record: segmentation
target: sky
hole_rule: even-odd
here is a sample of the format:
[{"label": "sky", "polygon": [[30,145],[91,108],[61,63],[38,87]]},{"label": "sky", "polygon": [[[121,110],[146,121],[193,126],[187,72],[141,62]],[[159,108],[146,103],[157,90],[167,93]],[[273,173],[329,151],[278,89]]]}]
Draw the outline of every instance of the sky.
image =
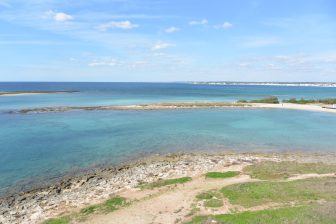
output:
[{"label": "sky", "polygon": [[183,81],[315,81],[329,82],[336,81],[336,0],[182,0],[30,0],[0,0],[0,81],[129,81],[160,82]]}]

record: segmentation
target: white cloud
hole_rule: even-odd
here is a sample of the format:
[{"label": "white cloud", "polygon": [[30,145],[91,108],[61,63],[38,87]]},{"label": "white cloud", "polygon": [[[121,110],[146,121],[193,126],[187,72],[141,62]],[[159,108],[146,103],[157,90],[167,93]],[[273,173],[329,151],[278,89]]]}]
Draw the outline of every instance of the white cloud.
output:
[{"label": "white cloud", "polygon": [[68,20],[72,20],[74,18],[70,15],[65,13],[59,12],[61,13],[56,13],[54,16],[54,20],[61,22],[68,21]]},{"label": "white cloud", "polygon": [[70,15],[63,12],[56,12],[52,10],[50,10],[46,12],[45,15],[46,18],[51,18],[58,22],[65,22],[71,20],[73,20],[73,16]]},{"label": "white cloud", "polygon": [[208,20],[206,19],[201,20],[197,21],[198,20],[191,21],[190,20],[189,25],[193,26],[200,25],[204,25],[208,24]]},{"label": "white cloud", "polygon": [[176,27],[172,26],[173,27],[170,27],[166,29],[165,30],[166,33],[174,33],[180,31],[180,29]]},{"label": "white cloud", "polygon": [[313,74],[319,75],[326,74],[324,75],[333,74],[330,72],[336,70],[336,65],[333,60],[333,52],[328,53],[312,54],[301,54],[265,56],[249,58],[243,60],[238,63],[239,69],[247,69],[251,72],[277,72],[282,75],[293,74],[300,74],[304,75],[308,73]]},{"label": "white cloud", "polygon": [[102,24],[96,28],[101,31],[106,31],[111,28],[127,29],[131,29],[139,27],[139,25],[133,23],[127,20],[125,21],[112,21],[108,23]]},{"label": "white cloud", "polygon": [[152,51],[156,51],[168,48],[174,46],[174,45],[169,43],[163,42],[159,42],[155,44],[151,49]]},{"label": "white cloud", "polygon": [[233,27],[233,24],[229,22],[225,22],[222,24],[213,26],[217,29],[229,29]]}]

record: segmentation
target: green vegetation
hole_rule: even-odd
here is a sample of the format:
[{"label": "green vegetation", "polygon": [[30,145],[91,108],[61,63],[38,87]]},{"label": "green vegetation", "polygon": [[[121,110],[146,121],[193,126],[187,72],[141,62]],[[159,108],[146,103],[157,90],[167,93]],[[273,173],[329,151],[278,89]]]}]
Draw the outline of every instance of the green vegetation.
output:
[{"label": "green vegetation", "polygon": [[192,180],[192,178],[190,177],[184,177],[180,178],[170,179],[163,180],[159,180],[155,182],[149,183],[144,183],[139,185],[138,187],[142,189],[151,189],[165,186],[170,185],[180,184],[185,183]]},{"label": "green vegetation", "polygon": [[267,98],[256,100],[252,100],[249,102],[254,103],[264,103],[275,104],[279,104],[279,101],[277,97],[267,97]]},{"label": "green vegetation", "polygon": [[213,198],[213,195],[211,193],[207,192],[204,192],[199,194],[195,197],[200,200],[205,200]]},{"label": "green vegetation", "polygon": [[205,177],[206,176],[208,178],[228,178],[233,177],[239,175],[240,172],[236,171],[229,171],[227,172],[210,172],[206,173]]},{"label": "green vegetation", "polygon": [[206,200],[216,198],[221,198],[223,197],[221,193],[215,190],[211,190],[211,191],[204,192],[197,195],[196,198],[199,200]]},{"label": "green vegetation", "polygon": [[233,224],[287,224],[291,223],[300,224],[316,224],[314,223],[325,224],[336,223],[336,214],[331,211],[335,211],[336,207],[334,203],[333,204],[317,205],[311,206],[289,207],[269,210],[253,211],[255,212],[248,211],[239,213],[218,215],[212,216],[199,216],[194,218],[189,224],[196,224],[211,223],[206,221],[214,220],[218,223]]},{"label": "green vegetation", "polygon": [[93,213],[99,209],[101,207],[98,205],[94,205],[86,207],[82,209],[81,209],[80,213],[85,215],[89,215],[89,214]]},{"label": "green vegetation", "polygon": [[207,200],[204,202],[204,206],[207,207],[222,207],[223,205],[223,200],[214,198],[212,199]]},{"label": "green vegetation", "polygon": [[231,204],[237,204],[246,207],[251,207],[261,205],[267,203],[288,203],[294,201],[304,203],[308,201],[313,201],[322,199],[327,200],[336,200],[336,178],[309,178],[309,179],[281,182],[270,182],[266,181],[237,184],[222,188],[221,191],[229,200]]},{"label": "green vegetation", "polygon": [[45,224],[68,224],[70,223],[70,219],[67,217],[63,217],[59,218],[55,218],[49,219],[42,223]]},{"label": "green vegetation", "polygon": [[123,206],[127,203],[126,202],[125,198],[119,197],[115,197],[108,200],[101,204],[94,205],[84,208],[79,212],[84,215],[88,215],[97,212],[102,212],[106,213],[114,211]]},{"label": "green vegetation", "polygon": [[318,173],[316,174],[331,173],[336,172],[336,165],[329,165],[321,163],[300,163],[288,161],[280,162],[276,162],[266,161],[249,166],[245,167],[243,171],[248,174],[253,178],[267,180],[284,179],[297,174]]},{"label": "green vegetation", "polygon": [[[266,180],[267,181],[240,183],[224,187],[219,190],[214,190],[202,193],[196,196],[196,200],[203,201],[203,207],[223,207],[223,198],[227,198],[231,204],[249,208],[256,206],[262,206],[277,205],[283,207],[276,209],[269,209],[257,211],[246,211],[229,214],[194,217],[190,223],[211,223],[212,220],[218,223],[233,224],[243,224],[247,223],[256,224],[281,224],[296,223],[300,224],[307,223],[311,224],[316,223],[336,223],[336,185],[336,177],[331,177],[311,178],[299,180],[286,181],[285,179],[296,174],[300,174],[315,173],[319,174],[336,172],[336,165],[329,165],[321,163],[274,162],[268,161],[244,167],[243,172],[248,174],[255,178]],[[217,173],[211,175],[217,176]]]},{"label": "green vegetation", "polygon": [[204,201],[204,206],[207,207],[222,207],[223,205],[223,194],[220,192],[216,190],[210,190],[212,191],[203,192],[197,195],[196,198],[196,199],[200,201]]},{"label": "green vegetation", "polygon": [[260,103],[275,104],[279,104],[279,101],[277,97],[271,96],[272,97],[267,97],[262,99],[252,100],[249,101],[245,100],[238,100],[237,103]]},{"label": "green vegetation", "polygon": [[120,197],[116,197],[108,200],[103,204],[105,208],[104,209],[104,210],[110,212],[108,211],[113,211],[118,209],[120,207],[124,205],[126,201],[125,202],[125,198]]},{"label": "green vegetation", "polygon": [[88,215],[95,213],[107,213],[112,212],[118,209],[127,205],[126,198],[116,196],[108,200],[103,203],[89,206],[82,209],[81,209],[79,213],[74,213],[70,215],[49,219],[44,222],[44,224],[66,224],[70,223],[71,220],[82,220],[86,219]]},{"label": "green vegetation", "polygon": [[283,100],[284,103],[288,103],[301,104],[309,104],[316,103],[316,102],[315,100],[311,100],[300,98],[302,99],[298,100],[296,98],[292,98],[288,100]]},{"label": "green vegetation", "polygon": [[306,99],[302,98],[300,99],[292,98],[288,100],[283,100],[284,103],[288,103],[301,104],[311,104],[315,103],[328,104],[336,104],[336,98],[322,99]]}]

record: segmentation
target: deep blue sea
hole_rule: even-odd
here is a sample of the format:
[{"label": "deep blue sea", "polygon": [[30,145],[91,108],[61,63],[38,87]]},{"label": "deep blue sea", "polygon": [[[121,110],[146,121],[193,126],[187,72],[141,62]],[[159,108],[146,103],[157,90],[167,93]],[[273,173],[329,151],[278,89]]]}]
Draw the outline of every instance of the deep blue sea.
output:
[{"label": "deep blue sea", "polygon": [[282,99],[294,97],[315,98],[336,98],[336,88],[316,87],[254,86],[221,86],[195,85],[183,83],[0,83],[0,91],[47,90],[78,90],[78,93],[50,94],[10,96],[0,96],[0,193],[18,184],[60,175],[75,169],[83,169],[101,164],[115,164],[144,154],[199,150],[204,151],[229,150],[256,151],[282,150],[325,151],[336,151],[336,114],[319,112],[272,109],[199,109],[136,111],[72,111],[61,113],[23,114],[9,114],[5,112],[12,109],[50,106],[81,105],[124,105],[159,102],[198,101],[232,101],[240,99],[254,99],[269,96],[276,96]]}]

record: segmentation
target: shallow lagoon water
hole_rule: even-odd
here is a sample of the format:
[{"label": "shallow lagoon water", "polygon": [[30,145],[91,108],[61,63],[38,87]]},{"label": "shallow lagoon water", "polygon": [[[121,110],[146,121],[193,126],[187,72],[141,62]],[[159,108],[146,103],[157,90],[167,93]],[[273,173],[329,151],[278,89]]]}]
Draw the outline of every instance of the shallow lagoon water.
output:
[{"label": "shallow lagoon water", "polygon": [[[214,151],[218,150],[267,151],[271,150],[336,151],[336,115],[331,113],[273,109],[195,109],[140,111],[73,111],[61,113],[27,114],[12,114],[0,113],[0,192],[20,183],[57,176],[74,169],[82,169],[101,164],[115,164],[144,154],[183,151]],[[260,96],[276,95],[283,98],[291,96],[310,98],[322,98],[335,96],[336,88],[298,87],[269,87],[259,86],[246,88],[241,86],[219,87],[198,86],[183,84],[130,84],[126,89],[125,84],[103,84],[98,88],[83,84],[80,93],[70,94],[50,94],[0,97],[0,108],[4,111],[15,108],[60,105],[81,105],[128,104],[151,102],[198,100],[214,101],[233,100],[241,98],[260,98]],[[27,86],[22,84],[27,90],[38,89],[59,90],[76,89],[72,84],[48,87],[34,83]],[[2,83],[2,91],[14,90],[14,86],[4,88]],[[15,91],[24,89],[17,85]]]},{"label": "shallow lagoon water", "polygon": [[0,186],[5,187],[11,186],[17,181],[57,175],[75,168],[83,168],[102,163],[117,163],[129,158],[146,153],[201,150],[201,151],[230,150],[256,151],[275,150],[336,151],[336,118],[335,114],[291,110],[269,109],[196,109],[194,110],[124,111],[74,111],[65,113],[17,115],[8,114],[0,116],[1,127],[0,132],[0,171],[1,175]]}]

